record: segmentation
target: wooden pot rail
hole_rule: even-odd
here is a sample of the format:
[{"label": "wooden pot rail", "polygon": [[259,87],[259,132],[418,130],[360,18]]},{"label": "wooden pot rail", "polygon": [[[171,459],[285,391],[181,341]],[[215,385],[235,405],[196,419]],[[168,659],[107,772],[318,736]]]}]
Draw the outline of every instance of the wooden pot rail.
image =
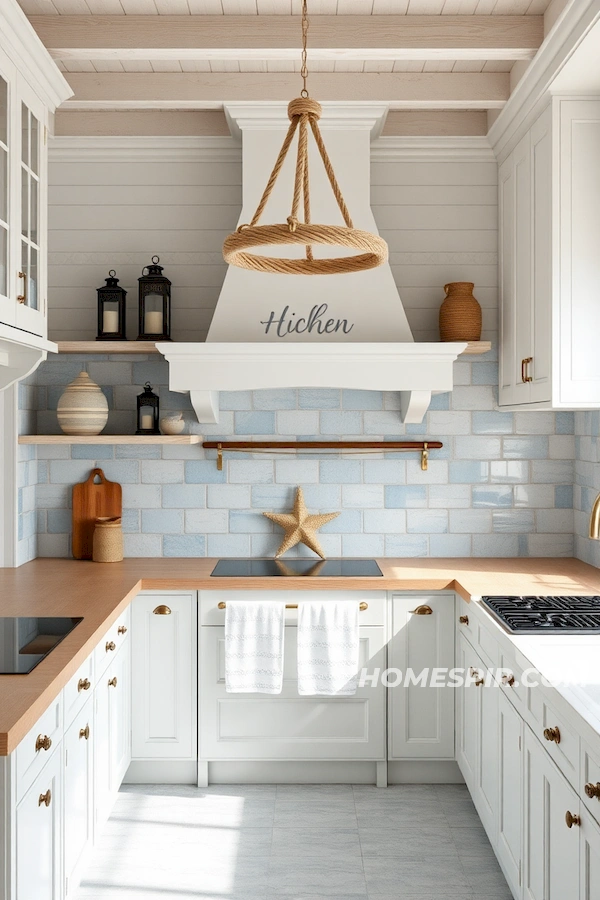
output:
[{"label": "wooden pot rail", "polygon": [[230,441],[205,441],[202,445],[204,449],[217,449],[217,468],[220,472],[223,467],[223,451],[235,452],[248,451],[255,452],[292,450],[296,451],[309,450],[329,450],[342,451],[346,450],[390,452],[403,451],[416,451],[421,453],[421,468],[427,471],[429,451],[433,449],[442,449],[443,443],[439,441]]}]

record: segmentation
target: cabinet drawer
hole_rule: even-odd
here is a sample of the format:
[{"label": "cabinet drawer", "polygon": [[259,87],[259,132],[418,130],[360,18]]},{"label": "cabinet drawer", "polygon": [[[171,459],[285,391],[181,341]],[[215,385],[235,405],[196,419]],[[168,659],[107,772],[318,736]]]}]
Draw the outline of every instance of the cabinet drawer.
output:
[{"label": "cabinet drawer", "polygon": [[[600,823],[600,753],[594,751],[586,744],[582,742],[581,749],[581,775],[580,792],[583,802],[596,820]],[[588,790],[592,793],[591,798],[588,794]]]},{"label": "cabinet drawer", "polygon": [[505,651],[504,649],[499,649],[498,660],[497,665],[502,672],[511,673],[508,675],[499,676],[499,680],[501,687],[507,698],[513,705],[525,720],[529,720],[528,711],[530,689],[523,682],[523,668],[516,660],[514,655]]},{"label": "cabinet drawer", "polygon": [[103,637],[95,649],[94,654],[94,672],[97,680],[111,663],[119,649],[124,642],[130,626],[130,607],[128,607],[113,624]]},{"label": "cabinet drawer", "polygon": [[[567,720],[557,712],[547,699],[542,687],[534,687],[529,689],[531,710],[537,722],[531,724],[532,729],[546,750],[560,769],[563,774],[579,792],[581,788],[579,777],[580,756],[579,737]],[[553,734],[558,740],[552,738]]]},{"label": "cabinet drawer", "polygon": [[[360,612],[360,625],[384,625],[386,618],[386,592],[376,591],[282,591],[272,592],[246,590],[242,591],[200,591],[200,616],[202,625],[225,625],[225,609],[219,609],[219,603],[225,603],[229,600],[258,600],[262,599],[277,600],[296,605],[309,599],[342,600],[357,600],[367,604],[367,608]],[[297,621],[297,609],[286,609],[286,625],[295,625]]]},{"label": "cabinet drawer", "polygon": [[63,720],[63,703],[61,694],[53,702],[18,746],[15,752],[17,801],[22,797],[59,745],[62,736]]},{"label": "cabinet drawer", "polygon": [[473,645],[476,639],[476,625],[477,619],[475,613],[474,605],[465,601],[464,598],[457,594],[456,610],[457,620],[457,633],[465,635]]},{"label": "cabinet drawer", "polygon": [[64,719],[65,729],[68,727],[85,703],[88,698],[92,695],[94,687],[93,676],[93,653],[89,656],[64,688],[63,693]]}]

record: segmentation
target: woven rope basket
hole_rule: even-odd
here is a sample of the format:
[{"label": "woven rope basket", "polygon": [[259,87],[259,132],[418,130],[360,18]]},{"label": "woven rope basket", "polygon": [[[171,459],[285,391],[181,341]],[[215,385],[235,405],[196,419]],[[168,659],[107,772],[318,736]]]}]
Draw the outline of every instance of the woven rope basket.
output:
[{"label": "woven rope basket", "polygon": [[120,517],[113,518],[97,518],[93,536],[93,553],[92,557],[94,562],[115,562],[123,560],[123,540],[122,523]]}]

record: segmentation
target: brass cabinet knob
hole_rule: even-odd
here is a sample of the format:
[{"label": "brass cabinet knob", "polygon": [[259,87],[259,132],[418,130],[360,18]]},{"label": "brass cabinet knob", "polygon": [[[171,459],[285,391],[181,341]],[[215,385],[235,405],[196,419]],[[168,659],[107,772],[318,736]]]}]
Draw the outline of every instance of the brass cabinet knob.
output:
[{"label": "brass cabinet knob", "polygon": [[108,686],[116,687],[117,685],[117,678],[116,676],[114,677],[108,681]]},{"label": "brass cabinet knob", "polygon": [[584,789],[586,794],[588,798],[592,799],[595,797],[600,801],[600,782],[596,783],[587,783]]},{"label": "brass cabinet knob", "polygon": [[49,808],[51,802],[52,796],[51,791],[52,790],[48,789],[45,794],[39,794],[38,806],[44,805]]},{"label": "brass cabinet knob", "polygon": [[515,678],[513,674],[509,674],[504,674],[502,677],[502,683],[507,686],[512,687],[514,686],[515,682]]},{"label": "brass cabinet knob", "polygon": [[581,826],[581,819],[579,815],[574,815],[568,810],[565,816],[566,825],[570,830],[574,826]]},{"label": "brass cabinet knob", "polygon": [[47,751],[51,748],[52,744],[52,740],[49,736],[39,734],[36,740],[35,748],[36,752],[42,750]]},{"label": "brass cabinet knob", "polygon": [[163,604],[158,606],[153,610],[153,614],[158,615],[171,615],[171,609],[166,605]]},{"label": "brass cabinet knob", "polygon": [[89,738],[90,731],[89,726],[89,724],[86,724],[85,728],[80,729],[79,733],[79,737],[80,739],[84,738],[87,741]]},{"label": "brass cabinet knob", "polygon": [[550,728],[545,728],[543,734],[545,739],[550,742],[560,743],[561,739],[560,729],[557,727],[552,727]]},{"label": "brass cabinet knob", "polygon": [[533,361],[533,357],[527,357],[522,360],[521,365],[521,379],[523,383],[528,383],[532,381],[532,377],[528,373],[528,365]]},{"label": "brass cabinet knob", "polygon": [[85,691],[89,690],[91,686],[91,683],[89,679],[85,678],[86,679],[79,679],[78,684],[78,692]]},{"label": "brass cabinet knob", "polygon": [[428,605],[418,605],[414,610],[410,611],[410,615],[411,614],[422,616],[430,615],[434,614],[432,608]]},{"label": "brass cabinet knob", "polygon": [[126,631],[128,630],[126,626],[121,625],[121,626],[118,627],[118,633],[119,635],[123,635],[128,632]]},{"label": "brass cabinet knob", "polygon": [[464,625],[469,625],[469,617],[466,615],[461,615],[459,618],[459,622]]},{"label": "brass cabinet knob", "polygon": [[105,646],[106,652],[113,651],[116,649],[116,644],[112,641],[108,642],[107,642]]}]

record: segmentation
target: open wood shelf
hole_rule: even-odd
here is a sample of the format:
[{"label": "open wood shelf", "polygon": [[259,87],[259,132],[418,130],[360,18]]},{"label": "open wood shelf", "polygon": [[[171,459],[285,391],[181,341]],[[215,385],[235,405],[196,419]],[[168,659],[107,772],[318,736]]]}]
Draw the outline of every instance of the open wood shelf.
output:
[{"label": "open wood shelf", "polygon": [[57,344],[59,353],[85,354],[118,354],[122,353],[133,354],[147,354],[158,353],[154,342],[144,341],[58,341]]},{"label": "open wood shelf", "polygon": [[122,444],[187,445],[200,444],[203,440],[202,435],[111,435],[107,434],[78,436],[60,434],[62,435],[21,435],[18,440],[19,444],[85,444],[92,445],[107,444]]},{"label": "open wood shelf", "polygon": [[[143,354],[160,353],[153,342],[133,341],[59,341],[57,344],[59,353],[86,354],[118,354],[123,353],[132,354],[136,353]],[[478,355],[488,352],[491,348],[491,341],[473,341],[468,343],[466,350],[460,355]]]}]

